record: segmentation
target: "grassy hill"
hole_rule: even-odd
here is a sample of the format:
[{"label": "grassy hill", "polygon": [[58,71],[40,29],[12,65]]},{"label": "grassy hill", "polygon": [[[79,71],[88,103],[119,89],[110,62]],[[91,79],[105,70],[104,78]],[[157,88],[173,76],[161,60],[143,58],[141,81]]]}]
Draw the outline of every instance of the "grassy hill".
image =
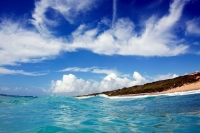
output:
[{"label": "grassy hill", "polygon": [[[198,72],[195,73],[187,75],[181,76],[171,79],[162,80],[150,83],[149,83],[142,85],[138,85],[130,87],[126,87],[121,89],[110,91],[108,91],[100,93],[96,93],[85,95],[81,95],[84,96],[89,96],[101,94],[105,94],[109,96],[117,96],[121,95],[136,94],[145,93],[160,92],[164,91],[178,87],[182,86],[186,84],[189,84],[194,83],[200,81],[200,73]],[[81,96],[76,96],[79,97]]]}]

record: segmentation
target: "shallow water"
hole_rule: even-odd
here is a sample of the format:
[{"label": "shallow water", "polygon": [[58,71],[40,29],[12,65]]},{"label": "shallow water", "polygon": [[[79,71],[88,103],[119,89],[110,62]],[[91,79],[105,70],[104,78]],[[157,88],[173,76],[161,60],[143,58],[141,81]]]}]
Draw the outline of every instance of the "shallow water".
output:
[{"label": "shallow water", "polygon": [[177,132],[200,132],[200,94],[190,94],[192,95],[172,96],[152,96],[141,98],[120,98],[110,99],[105,97],[99,96],[82,99],[52,95],[52,96],[33,98],[35,97],[20,97],[0,96],[0,133],[36,133],[34,132],[43,133],[52,133],[57,132],[61,133],[70,132],[100,132],[104,133],[109,132]]}]

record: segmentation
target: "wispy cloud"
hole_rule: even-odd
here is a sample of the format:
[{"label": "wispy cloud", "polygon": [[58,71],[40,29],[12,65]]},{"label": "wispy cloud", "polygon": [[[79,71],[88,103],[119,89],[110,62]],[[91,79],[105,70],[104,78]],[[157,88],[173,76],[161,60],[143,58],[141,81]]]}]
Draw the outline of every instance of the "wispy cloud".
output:
[{"label": "wispy cloud", "polygon": [[60,72],[69,72],[67,71],[76,72],[88,72],[95,68],[97,67],[94,67],[82,68],[76,67],[68,67],[70,68],[66,68],[62,70],[57,71]]},{"label": "wispy cloud", "polygon": [[28,72],[21,70],[12,70],[2,67],[0,67],[0,75],[19,75],[34,76],[40,76],[48,74],[46,73],[40,73],[32,72]]},{"label": "wispy cloud", "polygon": [[[184,6],[187,1],[175,0],[170,5],[169,13],[158,20],[156,17],[150,17],[150,19],[145,22],[145,26],[142,34],[140,37],[135,30],[134,23],[129,19],[123,18],[116,20],[116,21],[113,27],[102,32],[101,27],[91,28],[86,24],[81,24],[71,35],[70,40],[64,37],[57,38],[51,34],[51,31],[47,25],[53,26],[56,22],[55,20],[51,20],[45,16],[45,12],[50,8],[56,10],[66,18],[69,22],[73,20],[74,17],[80,13],[90,10],[95,1],[91,0],[82,1],[76,0],[72,1],[66,0],[67,1],[54,0],[43,0],[36,2],[34,11],[32,15],[33,19],[31,21],[40,32],[25,28],[18,20],[18,22],[7,19],[3,19],[0,24],[0,66],[11,65],[15,65],[19,63],[36,62],[51,58],[53,58],[63,52],[68,52],[80,49],[81,48],[86,49],[98,54],[113,55],[126,55],[149,56],[173,56],[186,53],[189,46],[181,44],[171,32],[175,24],[180,18]],[[117,11],[116,4],[117,0],[113,0],[113,21],[116,17],[115,12]],[[188,25],[194,24],[193,20],[192,23]]]},{"label": "wispy cloud", "polygon": [[192,20],[187,22],[186,25],[187,23],[187,33],[192,34],[200,35],[200,23],[199,25],[200,18],[196,18]]},{"label": "wispy cloud", "polygon": [[111,69],[103,69],[95,68],[97,69],[93,69],[92,72],[92,73],[103,74],[111,74],[112,73],[119,74],[119,72],[115,70]]},{"label": "wispy cloud", "polygon": [[85,68],[73,67],[68,67],[70,68],[66,68],[62,70],[57,71],[60,72],[87,72],[99,74],[111,74],[112,73],[119,74],[119,72],[115,70],[111,69],[103,69],[96,67],[89,67]]},{"label": "wispy cloud", "polygon": [[117,0],[113,0],[113,11],[112,22],[112,26],[113,26],[116,20],[117,14]]},{"label": "wispy cloud", "polygon": [[83,0],[85,1],[79,0],[40,0],[42,1],[37,1],[35,4],[35,8],[33,13],[32,15],[33,19],[31,21],[37,28],[41,34],[45,35],[49,35],[48,25],[49,26],[56,26],[57,24],[57,20],[48,18],[45,14],[48,10],[48,9],[52,9],[62,15],[68,22],[73,23],[75,18],[77,19],[77,17],[76,16],[91,9],[93,7],[95,7],[91,5],[97,1],[95,0]]},{"label": "wispy cloud", "polygon": [[133,75],[133,79],[129,79],[125,77],[118,77],[116,74],[112,73],[111,73],[104,77],[102,81],[98,82],[96,81],[92,82],[88,80],[84,80],[80,78],[77,78],[75,75],[71,74],[67,75],[63,75],[63,77],[61,80],[53,81],[52,82],[50,91],[53,93],[65,95],[77,95],[89,93],[106,91],[123,88],[124,87],[130,87],[130,86],[142,84],[147,82],[148,81],[137,72],[134,72]]},{"label": "wispy cloud", "polygon": [[151,56],[173,56],[181,54],[186,53],[189,46],[181,44],[172,32],[172,30],[175,24],[180,18],[184,6],[187,1],[175,0],[170,6],[169,13],[170,14],[166,15],[159,19],[156,19],[156,17],[150,17],[150,19],[145,22],[145,26],[144,31],[140,37],[134,29],[134,24],[131,20],[127,19],[118,19],[115,24],[113,28],[107,30],[102,33],[99,33],[99,29],[97,28],[86,30],[87,25],[81,25],[77,30],[73,32],[72,36],[74,39],[71,44],[71,47],[77,49],[79,48],[88,49],[94,52],[94,53],[110,55],[118,54],[121,55],[128,55]]},{"label": "wispy cloud", "polygon": [[62,49],[64,45],[63,39],[59,38],[43,37],[41,35],[34,31],[27,29],[23,28],[23,25],[20,24],[20,21],[16,22],[6,19],[0,23],[0,51],[0,66],[5,65],[14,65],[18,63],[36,62],[50,58],[54,57],[59,54]]}]

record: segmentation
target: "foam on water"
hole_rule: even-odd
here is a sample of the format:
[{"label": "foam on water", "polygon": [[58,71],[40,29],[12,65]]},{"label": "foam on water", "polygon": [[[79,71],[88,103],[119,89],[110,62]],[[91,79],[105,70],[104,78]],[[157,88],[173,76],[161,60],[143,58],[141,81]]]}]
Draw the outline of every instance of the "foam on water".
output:
[{"label": "foam on water", "polygon": [[86,99],[91,98],[96,96],[82,96],[80,97],[76,97],[74,98],[81,99]]},{"label": "foam on water", "polygon": [[97,97],[110,98],[110,97],[104,94],[100,94],[98,95],[86,96],[76,97],[74,98],[81,99],[85,99]]},{"label": "foam on water", "polygon": [[200,89],[198,90],[187,91],[179,92],[169,93],[163,94],[161,95],[172,96],[178,96],[185,95],[198,94],[200,93]]}]

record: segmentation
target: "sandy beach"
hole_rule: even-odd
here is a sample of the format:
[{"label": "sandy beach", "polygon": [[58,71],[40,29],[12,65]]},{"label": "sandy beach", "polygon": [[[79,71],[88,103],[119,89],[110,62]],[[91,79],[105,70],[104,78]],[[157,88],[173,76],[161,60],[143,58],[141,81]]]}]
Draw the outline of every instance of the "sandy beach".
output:
[{"label": "sandy beach", "polygon": [[193,83],[184,85],[180,87],[178,87],[165,91],[161,92],[161,94],[169,93],[180,92],[190,91],[195,90],[199,90],[200,88],[200,81]]}]

